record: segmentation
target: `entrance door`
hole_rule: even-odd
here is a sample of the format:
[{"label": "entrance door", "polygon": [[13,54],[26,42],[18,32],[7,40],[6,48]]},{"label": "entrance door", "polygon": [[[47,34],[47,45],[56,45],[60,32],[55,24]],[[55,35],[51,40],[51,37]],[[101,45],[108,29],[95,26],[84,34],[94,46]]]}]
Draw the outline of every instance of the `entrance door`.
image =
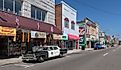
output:
[{"label": "entrance door", "polygon": [[2,36],[0,36],[0,56],[7,56],[8,52],[8,47],[7,49],[8,45],[8,37]]}]

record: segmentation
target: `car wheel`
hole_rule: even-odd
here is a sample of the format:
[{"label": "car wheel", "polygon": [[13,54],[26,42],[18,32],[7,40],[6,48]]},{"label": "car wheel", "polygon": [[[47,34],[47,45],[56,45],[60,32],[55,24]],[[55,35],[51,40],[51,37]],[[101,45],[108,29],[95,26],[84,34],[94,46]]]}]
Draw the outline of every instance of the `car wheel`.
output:
[{"label": "car wheel", "polygon": [[38,60],[40,62],[44,62],[44,58],[43,57],[39,57]]},{"label": "car wheel", "polygon": [[65,55],[61,54],[60,53],[59,57],[63,57]]}]

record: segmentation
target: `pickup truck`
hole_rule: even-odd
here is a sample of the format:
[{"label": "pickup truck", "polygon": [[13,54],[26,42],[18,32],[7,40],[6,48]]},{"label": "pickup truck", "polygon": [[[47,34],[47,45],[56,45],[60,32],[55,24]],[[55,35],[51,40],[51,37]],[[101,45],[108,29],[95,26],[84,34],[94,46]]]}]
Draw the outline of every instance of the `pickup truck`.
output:
[{"label": "pickup truck", "polygon": [[63,55],[67,53],[67,49],[63,48],[63,49],[57,46],[43,46],[45,47],[40,47],[35,50],[35,49],[31,51],[25,52],[27,53],[22,54],[22,60],[23,62],[28,61],[37,61],[42,62],[47,59],[58,56],[62,57]]}]

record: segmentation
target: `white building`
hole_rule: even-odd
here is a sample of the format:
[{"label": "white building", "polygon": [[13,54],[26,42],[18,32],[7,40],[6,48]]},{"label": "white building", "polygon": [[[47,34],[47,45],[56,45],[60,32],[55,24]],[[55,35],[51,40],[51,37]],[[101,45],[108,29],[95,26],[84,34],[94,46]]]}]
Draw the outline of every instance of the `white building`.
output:
[{"label": "white building", "polygon": [[0,0],[0,10],[11,12],[12,12],[16,14],[21,15],[26,17],[31,18],[38,20],[40,20],[51,24],[55,25],[55,0]]},{"label": "white building", "polygon": [[[76,23],[77,11],[73,8],[67,4],[63,1],[61,1],[61,4],[56,5],[56,23],[57,27],[59,27],[60,28],[61,26],[61,30],[62,28],[64,38],[65,38],[67,39],[63,39],[65,44],[63,45],[70,49],[77,48],[78,46],[79,32],[79,27]],[[62,15],[57,15],[60,14]]]}]

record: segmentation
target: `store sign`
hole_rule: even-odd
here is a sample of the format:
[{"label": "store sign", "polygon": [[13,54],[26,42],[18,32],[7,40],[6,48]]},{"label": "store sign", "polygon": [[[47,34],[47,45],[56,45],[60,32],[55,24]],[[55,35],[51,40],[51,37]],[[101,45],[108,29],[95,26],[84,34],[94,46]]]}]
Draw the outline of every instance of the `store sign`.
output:
[{"label": "store sign", "polygon": [[5,27],[0,26],[0,35],[5,36],[16,36],[16,29],[15,28]]},{"label": "store sign", "polygon": [[53,39],[60,40],[62,39],[62,35],[53,34]]},{"label": "store sign", "polygon": [[62,35],[62,40],[68,40],[68,36],[69,35],[66,34]]},{"label": "store sign", "polygon": [[80,47],[81,46],[85,46],[86,44],[86,40],[85,36],[81,36],[79,42]]},{"label": "store sign", "polygon": [[32,31],[31,32],[31,38],[46,38],[46,33],[44,32]]}]

